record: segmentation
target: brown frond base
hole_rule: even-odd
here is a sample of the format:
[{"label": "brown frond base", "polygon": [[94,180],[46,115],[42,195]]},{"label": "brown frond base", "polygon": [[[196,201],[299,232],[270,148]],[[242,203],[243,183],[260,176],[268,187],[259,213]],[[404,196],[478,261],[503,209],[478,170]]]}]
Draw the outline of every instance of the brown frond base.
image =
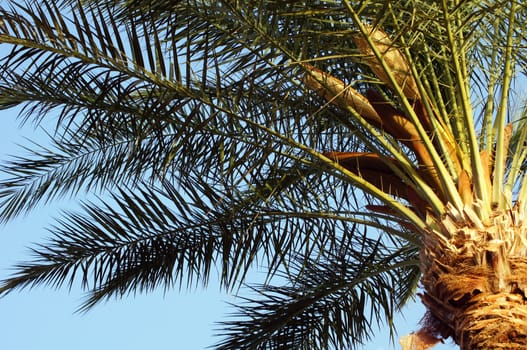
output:
[{"label": "brown frond base", "polygon": [[441,339],[437,338],[429,332],[428,328],[424,328],[416,332],[405,336],[400,339],[400,344],[403,350],[426,350],[430,349],[438,343],[443,341]]},{"label": "brown frond base", "polygon": [[424,245],[421,255],[423,276],[422,281],[425,293],[420,297],[430,312],[424,323],[424,328],[432,335],[443,338],[452,337],[462,350],[527,349],[527,225],[521,214],[514,210],[504,213],[496,213],[490,223],[471,222],[466,215],[464,221],[459,220],[460,214],[444,217],[423,240]]}]

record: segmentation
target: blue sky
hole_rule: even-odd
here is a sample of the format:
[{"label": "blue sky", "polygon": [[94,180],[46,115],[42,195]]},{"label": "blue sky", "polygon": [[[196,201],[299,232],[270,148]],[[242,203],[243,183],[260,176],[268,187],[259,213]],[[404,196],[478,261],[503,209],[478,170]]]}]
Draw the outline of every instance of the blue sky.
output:
[{"label": "blue sky", "polygon": [[[8,350],[94,350],[142,350],[147,349],[202,350],[218,341],[213,335],[217,327],[215,322],[220,321],[232,310],[226,305],[226,301],[235,301],[232,297],[220,293],[212,282],[208,291],[200,289],[189,291],[170,291],[164,295],[162,291],[144,295],[132,295],[120,300],[111,300],[84,314],[74,313],[83,299],[83,292],[75,287],[69,292],[66,288],[57,290],[44,286],[12,293],[0,299],[0,348]],[[10,268],[17,262],[29,258],[28,249],[35,242],[43,242],[48,234],[45,229],[64,207],[43,207],[0,228],[0,280],[10,275]],[[0,161],[4,161],[8,154],[20,154],[21,150],[14,143],[28,144],[22,137],[36,135],[30,124],[20,131],[15,112],[1,111],[0,116]],[[418,302],[409,306],[404,312],[404,318],[398,318],[396,322],[401,336],[418,328],[417,323],[422,316],[423,309]],[[379,350],[399,349],[390,343],[387,330],[382,328],[364,349]],[[436,350],[456,348],[452,346],[441,345]]]}]

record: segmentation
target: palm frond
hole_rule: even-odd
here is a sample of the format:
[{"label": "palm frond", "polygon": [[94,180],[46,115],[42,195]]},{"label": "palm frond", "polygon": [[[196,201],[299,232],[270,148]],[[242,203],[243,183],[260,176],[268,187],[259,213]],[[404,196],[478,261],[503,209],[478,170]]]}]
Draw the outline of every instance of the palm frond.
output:
[{"label": "palm frond", "polygon": [[[84,309],[110,297],[162,287],[205,285],[216,268],[223,287],[231,289],[243,283],[252,266],[265,266],[270,283],[276,275],[287,280],[280,288],[265,284],[238,310],[242,320],[224,323],[226,339],[218,347],[274,348],[284,344],[300,348],[352,347],[365,340],[382,315],[389,324],[393,313],[410,295],[418,274],[416,253],[421,237],[446,210],[474,212],[483,222],[496,202],[501,209],[526,202],[525,110],[513,118],[509,89],[525,59],[526,31],[513,23],[525,23],[527,7],[519,1],[343,1],[127,1],[60,0],[41,3],[30,1],[0,9],[0,41],[11,49],[0,61],[0,108],[23,107],[23,121],[32,121],[50,134],[51,145],[38,147],[27,156],[13,158],[1,169],[10,176],[0,183],[0,222],[65,195],[97,194],[111,198],[84,205],[84,215],[68,212],[52,230],[53,239],[33,251],[35,260],[20,264],[12,277],[5,281],[0,293],[40,284],[69,285],[79,280],[89,294]],[[384,234],[363,231],[358,226],[379,229]]]},{"label": "palm frond", "polygon": [[[392,228],[373,217],[369,221],[365,213],[350,212],[348,208],[354,205],[354,194],[341,183],[330,184],[328,177],[318,178],[321,174],[291,172],[285,175],[282,169],[276,169],[282,183],[275,186],[276,175],[272,173],[262,177],[262,185],[237,187],[228,182],[207,186],[192,176],[177,189],[167,183],[163,189],[155,189],[148,186],[134,191],[124,188],[102,207],[98,204],[89,204],[84,207],[85,215],[70,213],[53,228],[54,239],[34,250],[35,257],[32,262],[17,266],[17,272],[3,283],[3,294],[15,289],[42,284],[60,286],[66,283],[71,285],[77,278],[91,294],[84,307],[88,308],[100,301],[115,296],[121,296],[134,291],[148,291],[159,286],[169,288],[175,284],[189,287],[199,282],[206,284],[212,267],[216,266],[220,272],[224,287],[231,288],[244,281],[249,270],[257,263],[265,263],[271,277],[301,251],[308,257],[321,242],[334,245],[338,238],[325,233],[347,232],[349,225],[361,224],[376,227],[408,241],[418,241],[410,235]],[[396,221],[396,217],[385,216],[383,220]],[[327,187],[321,193],[320,186]]]},{"label": "palm frond", "polygon": [[[33,250],[35,257],[33,263],[19,265],[17,274],[5,283],[2,289],[3,292],[38,284],[47,284],[58,287],[64,284],[72,285],[77,277],[81,280],[83,288],[94,291],[85,306],[93,305],[101,299],[134,291],[148,291],[160,285],[170,288],[175,282],[192,284],[195,278],[206,282],[213,257],[205,259],[203,255],[211,254],[216,236],[200,234],[195,225],[185,222],[186,217],[179,217],[168,208],[159,193],[146,189],[139,195],[131,194],[122,189],[120,198],[114,197],[115,205],[107,204],[103,212],[98,206],[86,205],[86,216],[71,214],[68,221],[64,220],[59,221],[59,226],[53,228],[54,238],[47,244]],[[190,209],[180,197],[176,197],[183,209]],[[114,209],[116,204],[122,212]]]},{"label": "palm frond", "polygon": [[[268,285],[251,287],[256,296],[249,298],[243,297],[245,304],[237,305],[237,310],[232,316],[234,320],[221,323],[225,339],[217,345],[218,349],[246,348],[257,349],[273,349],[279,347],[301,349],[358,348],[367,341],[373,329],[383,323],[393,327],[392,318],[394,313],[406,300],[412,294],[419,276],[417,253],[416,247],[391,250],[380,241],[354,231],[346,234],[335,244],[328,247],[319,247],[315,255],[306,261],[304,257],[300,257],[290,265],[289,275],[282,277],[290,284],[279,287]],[[357,250],[358,246],[363,247],[359,255]]]}]

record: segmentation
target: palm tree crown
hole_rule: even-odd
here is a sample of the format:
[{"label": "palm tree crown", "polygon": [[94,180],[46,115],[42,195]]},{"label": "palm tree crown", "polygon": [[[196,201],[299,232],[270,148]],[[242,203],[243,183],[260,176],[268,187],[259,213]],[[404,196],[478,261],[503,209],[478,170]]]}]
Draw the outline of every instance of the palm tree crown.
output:
[{"label": "palm tree crown", "polygon": [[[392,326],[392,317],[414,294],[420,277],[423,285],[422,300],[430,311],[422,330],[404,341],[426,347],[441,337],[451,337],[463,348],[493,348],[475,335],[486,316],[495,322],[501,316],[487,306],[505,298],[518,299],[516,306],[502,306],[510,312],[523,302],[525,281],[520,276],[525,269],[527,184],[524,180],[527,134],[523,101],[513,93],[525,61],[527,7],[521,1],[387,0],[348,1],[143,1],[49,0],[0,8],[0,42],[10,50],[0,61],[0,107],[22,106],[21,120],[48,128],[50,146],[32,147],[28,156],[16,156],[2,166],[9,177],[0,183],[0,220],[5,222],[54,199],[86,192],[101,195],[101,200],[83,203],[83,213],[66,213],[58,221],[47,244],[34,249],[35,260],[18,264],[16,272],[3,282],[0,293],[41,284],[60,286],[78,282],[90,293],[83,310],[113,296],[163,287],[206,285],[211,273],[219,272],[221,287],[231,291],[242,285],[249,270],[259,265],[268,272],[266,283],[253,287],[258,296],[239,304],[235,317],[225,322],[218,349],[318,349],[354,347],[365,341],[380,322]],[[527,316],[514,314],[517,324],[527,325]]]}]

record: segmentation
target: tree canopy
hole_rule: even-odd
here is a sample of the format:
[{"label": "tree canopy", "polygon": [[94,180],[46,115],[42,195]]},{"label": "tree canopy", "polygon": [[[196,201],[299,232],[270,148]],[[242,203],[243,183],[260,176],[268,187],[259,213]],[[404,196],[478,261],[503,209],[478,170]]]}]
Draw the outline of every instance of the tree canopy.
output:
[{"label": "tree canopy", "polygon": [[[3,164],[2,171],[10,176],[0,183],[0,221],[5,222],[61,197],[73,196],[81,201],[85,193],[99,195],[100,200],[84,201],[82,213],[66,212],[58,218],[48,243],[34,248],[34,260],[19,263],[16,272],[3,283],[0,293],[42,284],[58,287],[79,283],[90,294],[81,307],[83,311],[111,297],[163,288],[206,286],[211,274],[219,274],[222,288],[233,292],[245,283],[248,271],[257,267],[268,272],[265,284],[252,287],[258,296],[246,298],[236,309],[234,318],[223,322],[223,337],[217,348],[269,348],[322,349],[360,346],[382,322],[392,328],[393,315],[415,294],[420,272],[419,251],[431,217],[442,217],[451,207],[484,220],[494,207],[507,208],[525,198],[525,106],[512,87],[524,72],[527,7],[520,1],[379,0],[353,1],[235,1],[57,0],[5,5],[0,11],[0,46],[10,52],[0,60],[0,108],[22,107],[20,121],[46,127],[51,145],[29,145],[27,156],[18,155]],[[377,119],[380,110],[392,119]],[[492,159],[492,171],[484,159]]]}]

